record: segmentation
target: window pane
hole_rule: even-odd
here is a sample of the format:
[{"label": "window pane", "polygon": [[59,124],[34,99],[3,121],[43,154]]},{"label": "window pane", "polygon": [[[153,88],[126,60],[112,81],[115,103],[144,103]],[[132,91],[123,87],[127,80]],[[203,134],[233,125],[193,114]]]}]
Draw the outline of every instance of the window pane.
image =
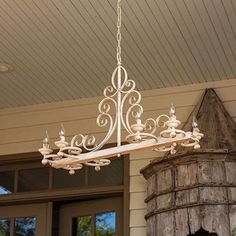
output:
[{"label": "window pane", "polygon": [[20,218],[16,218],[15,221],[15,229],[14,236],[35,236],[36,234],[36,217],[24,217]]},{"label": "window pane", "polygon": [[70,175],[68,171],[61,169],[59,169],[53,170],[53,188],[67,188],[80,187],[85,185],[85,168],[82,169],[77,171],[76,171],[74,175]]},{"label": "window pane", "polygon": [[10,220],[8,219],[0,219],[0,236],[9,236],[10,234]]},{"label": "window pane", "polygon": [[106,212],[108,213],[104,213],[96,215],[96,236],[115,236],[116,220],[116,213],[114,212]]},{"label": "window pane", "polygon": [[107,166],[101,167],[101,170],[98,172],[93,169],[95,168],[89,167],[89,185],[95,186],[96,185],[105,186],[122,185],[123,183],[123,158],[116,158],[112,159],[111,160],[111,164]]},{"label": "window pane", "polygon": [[49,169],[47,168],[35,168],[37,169],[32,169],[20,170],[19,172],[18,192],[35,191],[40,190],[44,190],[48,189],[49,185]]},{"label": "window pane", "polygon": [[13,193],[14,189],[14,171],[6,171],[4,172],[0,172],[0,195],[10,194]]},{"label": "window pane", "polygon": [[83,216],[81,217],[73,218],[73,236],[92,236],[92,217],[90,216]]}]

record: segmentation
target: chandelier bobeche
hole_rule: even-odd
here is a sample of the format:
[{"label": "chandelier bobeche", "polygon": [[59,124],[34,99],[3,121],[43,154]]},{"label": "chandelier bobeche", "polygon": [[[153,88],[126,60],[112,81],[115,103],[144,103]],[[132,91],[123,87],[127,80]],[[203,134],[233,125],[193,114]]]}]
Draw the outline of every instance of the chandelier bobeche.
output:
[{"label": "chandelier bobeche", "polygon": [[[68,170],[70,174],[74,174],[76,170],[82,169],[83,165],[93,166],[98,172],[102,166],[110,165],[110,158],[140,150],[150,150],[164,152],[168,151],[172,154],[176,154],[176,146],[180,145],[184,147],[192,147],[196,149],[200,148],[199,142],[203,135],[197,127],[197,120],[193,117],[193,127],[192,132],[186,132],[178,128],[181,123],[176,117],[174,105],[172,103],[169,111],[169,115],[162,114],[155,119],[149,118],[142,123],[141,117],[143,113],[143,108],[140,104],[141,100],[141,94],[135,89],[136,85],[134,81],[129,79],[126,69],[121,65],[121,0],[117,0],[117,14],[118,18],[117,23],[117,65],[111,77],[111,85],[104,88],[104,98],[98,105],[99,114],[97,118],[97,125],[100,127],[108,127],[108,132],[102,141],[97,143],[96,138],[92,136],[80,134],[74,136],[69,143],[66,140],[64,126],[59,133],[59,140],[54,143],[59,149],[55,155],[49,145],[49,138],[47,132],[43,142],[43,147],[38,150],[43,156],[42,164],[49,164],[55,168],[62,168]],[[115,132],[117,136],[117,147],[102,149],[112,137]],[[122,134],[121,136],[122,126],[127,133],[126,140],[128,144],[122,145]],[[116,111],[114,120],[111,113],[112,108]],[[162,132],[158,133],[158,128],[162,128]],[[131,126],[131,120],[133,123]]]}]

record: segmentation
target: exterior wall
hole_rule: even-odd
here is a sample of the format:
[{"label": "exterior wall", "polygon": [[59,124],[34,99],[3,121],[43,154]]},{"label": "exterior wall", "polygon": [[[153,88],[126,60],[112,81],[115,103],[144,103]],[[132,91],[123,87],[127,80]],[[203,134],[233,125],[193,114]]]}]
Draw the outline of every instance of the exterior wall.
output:
[{"label": "exterior wall", "polygon": [[[0,155],[31,152],[35,152],[42,144],[42,139],[47,129],[52,143],[57,138],[60,127],[60,123],[63,123],[66,130],[66,135],[70,137],[77,131],[79,133],[89,133],[94,134],[101,139],[107,130],[97,127],[95,120],[97,116],[97,105],[101,98],[91,98],[89,99],[82,99],[78,101],[73,101],[39,105],[12,109],[0,110],[0,128],[1,132],[0,141]],[[236,80],[226,80],[217,82],[163,89],[147,91],[142,92],[143,99],[142,104],[144,108],[144,118],[157,116],[159,114],[168,112],[168,108],[171,102],[174,102],[177,110],[177,116],[180,121],[185,122],[193,108],[200,98],[205,88],[215,88],[217,93],[224,103],[226,108],[236,122]],[[139,172],[141,168],[148,164],[153,158],[160,157],[160,153],[149,152],[145,153],[135,153],[130,156],[130,236],[145,236],[145,231],[146,223],[144,219],[144,215],[146,211],[146,207],[144,200],[146,193],[146,184],[144,179]]]},{"label": "exterior wall", "polygon": [[[189,87],[173,88],[172,93],[167,94],[163,93],[159,93],[160,96],[155,96],[156,102],[153,98],[152,106],[157,108],[155,113],[155,108],[153,108],[153,115],[162,113],[162,107],[167,110],[168,105],[166,101],[167,100],[173,99],[177,109],[177,118],[181,120],[181,122],[185,122],[188,117],[194,106],[200,98],[205,88],[213,87],[216,91],[219,96],[222,100],[227,110],[236,122],[236,80],[232,81],[225,81],[221,83],[209,84],[203,84]],[[146,211],[146,205],[144,202],[146,195],[146,183],[142,175],[140,175],[140,169],[147,165],[151,160],[155,158],[162,157],[161,153],[148,152],[146,153],[135,153],[130,156],[130,236],[142,236],[146,235],[146,222],[144,218]],[[167,96],[171,96],[168,99]]]}]

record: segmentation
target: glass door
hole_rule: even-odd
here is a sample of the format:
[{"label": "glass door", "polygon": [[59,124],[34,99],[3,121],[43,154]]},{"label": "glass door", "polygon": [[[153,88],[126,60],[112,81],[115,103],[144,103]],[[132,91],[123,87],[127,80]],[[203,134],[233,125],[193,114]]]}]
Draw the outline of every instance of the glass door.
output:
[{"label": "glass door", "polygon": [[85,201],[77,203],[69,204],[61,206],[60,213],[60,225],[59,229],[60,233],[60,236],[115,236],[121,236],[123,228],[122,227],[122,214],[123,210],[122,205],[122,198],[108,198],[110,199],[93,200],[89,201]]},{"label": "glass door", "polygon": [[49,227],[47,224],[47,220],[48,204],[34,204],[36,205],[13,206],[0,207],[0,236],[36,236],[49,235],[47,228]]}]

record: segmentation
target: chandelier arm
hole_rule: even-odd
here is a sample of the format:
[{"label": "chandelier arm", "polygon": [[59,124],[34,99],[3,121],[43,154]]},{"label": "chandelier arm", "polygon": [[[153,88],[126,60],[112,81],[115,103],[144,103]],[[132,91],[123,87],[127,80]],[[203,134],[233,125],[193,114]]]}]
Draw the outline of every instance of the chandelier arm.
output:
[{"label": "chandelier arm", "polygon": [[[113,104],[115,108],[115,111],[117,107],[117,103],[116,100],[111,97],[105,97],[105,98],[101,100],[98,106],[98,110],[100,114],[99,115],[103,114],[105,115],[109,115],[109,113],[111,109],[111,104],[110,106],[109,102],[113,103]],[[101,122],[100,124],[100,120],[99,122],[97,118],[97,123],[100,127],[104,126]]]},{"label": "chandelier arm", "polygon": [[[99,144],[95,145],[96,139],[94,136],[92,136],[80,134],[74,136],[71,141],[71,150],[73,150],[73,147],[82,147],[87,151],[95,151],[103,147],[106,142],[110,139],[114,132],[117,125],[117,116],[116,114],[115,122],[113,124],[113,119],[111,115],[109,113],[111,109],[111,104],[110,106],[109,102],[112,102],[115,108],[116,111],[117,107],[117,102],[111,97],[105,97],[99,104],[98,109],[100,113],[97,118],[97,124],[99,127],[103,127],[108,125],[110,123],[109,128],[106,136],[105,137]],[[80,154],[78,153],[74,153],[78,155]],[[88,147],[90,146],[95,146],[93,147]]]},{"label": "chandelier arm", "polygon": [[[111,81],[112,85],[108,86],[105,88],[103,93],[106,98],[112,98],[116,96],[118,92],[118,89],[115,82],[116,75],[118,71],[119,67],[118,65],[114,70],[111,77]],[[109,93],[111,94],[108,94]]]},{"label": "chandelier arm", "polygon": [[[112,75],[111,82],[112,82],[112,86],[118,91],[116,92],[123,92],[124,87],[127,86],[128,78],[128,74],[126,70],[123,66],[119,65],[115,68],[115,69]],[[122,79],[122,71],[124,74],[124,78],[122,82]],[[118,83],[120,79],[120,83],[118,85],[117,81]],[[116,84],[117,82],[117,86]],[[119,73],[121,74],[118,74]]]},{"label": "chandelier arm", "polygon": [[108,116],[110,120],[110,126],[106,136],[104,138],[101,142],[94,147],[93,148],[89,148],[87,145],[87,142],[86,142],[88,135],[84,136],[84,138],[82,140],[82,147],[87,151],[93,152],[98,150],[102,148],[107,142],[110,139],[114,132],[117,126],[117,119],[115,119],[114,125],[113,122],[112,118],[109,114]]},{"label": "chandelier arm", "polygon": [[[121,82],[120,92],[124,94],[129,92],[131,90],[135,90],[136,84],[133,80],[129,80],[128,78],[128,74],[126,70],[123,66],[119,65],[118,67],[120,67],[122,73],[122,70],[124,74],[124,78],[123,82]],[[124,89],[125,87],[129,89],[126,90]],[[122,74],[121,77],[122,79]]]},{"label": "chandelier arm", "polygon": [[96,167],[97,166],[106,166],[110,164],[112,162],[108,159],[101,159],[97,161],[92,161],[84,163],[85,165],[90,166]]},{"label": "chandelier arm", "polygon": [[[121,114],[121,121],[123,126],[127,132],[127,133],[132,134],[133,133],[130,126],[127,122],[127,120],[125,123],[123,114]],[[123,111],[123,107],[122,105],[122,109]]]},{"label": "chandelier arm", "polygon": [[[123,66],[119,65],[117,65],[112,74],[111,79],[111,84],[113,85],[108,86],[105,88],[103,93],[105,97],[110,97],[110,98],[114,97],[119,93],[117,92],[126,93],[126,90],[124,90],[124,87],[128,87],[135,88],[135,82],[130,80],[128,80],[128,74],[126,70]],[[124,74],[124,78],[122,82],[122,79],[122,71]],[[117,81],[120,80],[120,85],[119,87]],[[120,75],[117,74],[120,73]]]},{"label": "chandelier arm", "polygon": [[125,86],[123,86],[129,89],[127,90],[122,89],[121,92],[122,94],[126,94],[127,93],[131,90],[135,90],[136,85],[134,81],[132,80],[127,80]]},{"label": "chandelier arm", "polygon": [[156,123],[158,128],[159,127],[164,128],[165,126],[165,121],[160,120],[164,118],[167,120],[168,120],[171,118],[167,115],[163,114],[161,115],[156,118]]},{"label": "chandelier arm", "polygon": [[[128,98],[129,98],[128,104],[129,103],[131,105],[129,109],[128,109],[126,114],[126,118],[124,121],[123,111],[121,114],[121,119],[123,127],[124,127],[129,134],[133,134],[133,132],[130,125],[129,120],[130,114],[134,107],[139,107],[140,116],[142,114],[143,110],[142,106],[139,104],[141,100],[141,94],[137,91],[132,88],[128,91],[126,91],[126,93],[123,98],[121,104],[121,108],[122,112],[124,109],[124,105]],[[131,94],[135,94],[138,95],[137,98],[133,95]],[[133,116],[134,118],[134,115]]]},{"label": "chandelier arm", "polygon": [[[133,118],[136,118],[134,117],[139,115],[140,117],[143,113],[143,107],[139,104],[133,104],[127,111],[126,115],[126,119],[125,121],[127,126],[131,131],[132,135],[134,133],[131,128],[132,125],[130,125],[130,120],[129,122],[130,116],[133,116]],[[137,109],[137,111],[133,111],[136,109]]]},{"label": "chandelier arm", "polygon": [[129,105],[131,105],[131,106],[136,104],[140,104],[141,100],[141,94],[136,90],[132,89],[132,90],[127,91],[122,100],[123,106],[126,101],[128,97],[129,98],[128,101]]},{"label": "chandelier arm", "polygon": [[151,131],[148,133],[152,134],[155,134],[157,130],[157,125],[156,120],[152,118],[148,118],[147,120],[146,118],[145,124],[144,122],[146,132],[149,131]]},{"label": "chandelier arm", "polygon": [[186,142],[191,139],[192,132],[186,132],[186,136],[185,138],[181,138],[177,137],[170,140],[169,139],[161,138],[157,141],[156,139],[151,139],[144,141],[140,143],[135,143],[123,145],[119,147],[115,147],[102,150],[99,150],[96,152],[83,153],[78,157],[69,158],[69,159],[66,158],[59,160],[53,162],[52,166],[56,168],[61,168],[67,164],[80,163],[82,164],[91,161],[98,160],[106,158],[110,158],[115,157],[119,154],[125,154],[138,151],[141,150],[150,150],[150,149],[158,147],[158,148],[171,145],[174,141],[176,144],[180,144]]}]

